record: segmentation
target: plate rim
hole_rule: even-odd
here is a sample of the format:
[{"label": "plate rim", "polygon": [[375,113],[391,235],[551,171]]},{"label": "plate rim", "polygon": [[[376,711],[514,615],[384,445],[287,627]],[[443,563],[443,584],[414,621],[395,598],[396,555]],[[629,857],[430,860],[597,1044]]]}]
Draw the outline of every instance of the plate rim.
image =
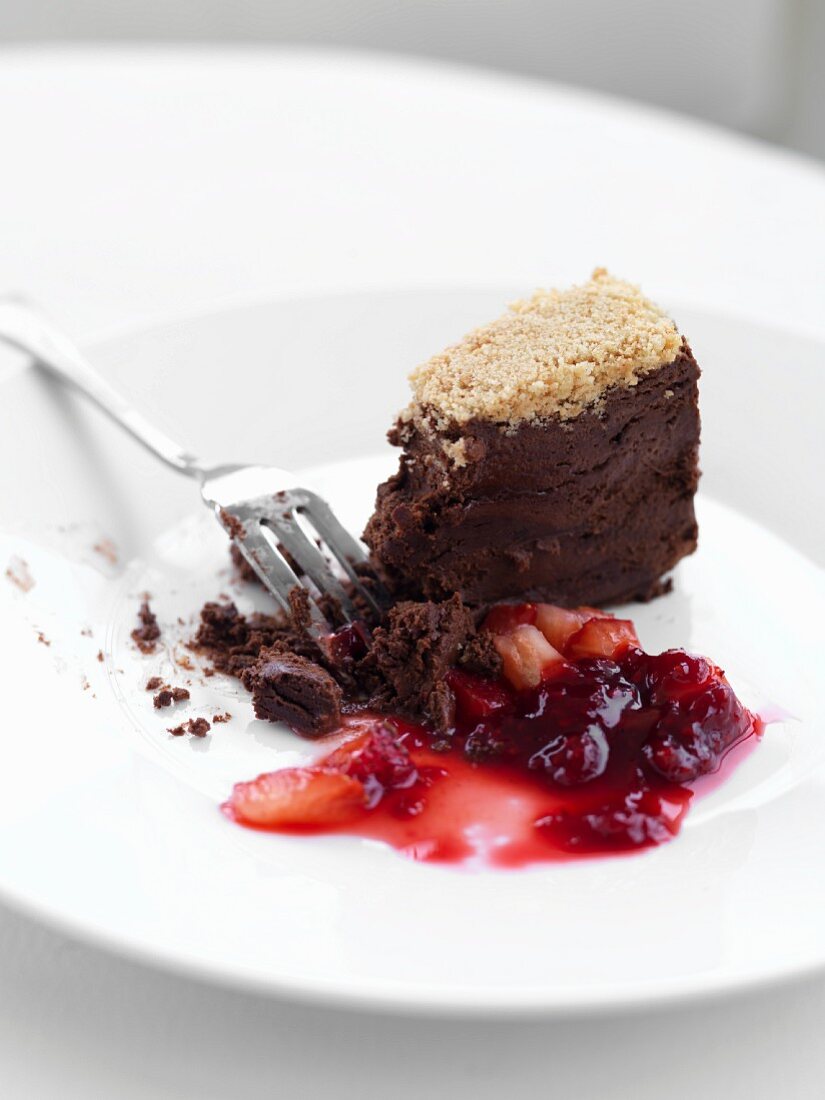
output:
[{"label": "plate rim", "polygon": [[388,983],[361,982],[357,990],[319,979],[290,980],[256,977],[253,973],[156,946],[149,947],[142,941],[50,909],[20,890],[10,890],[0,880],[0,902],[44,928],[112,956],[168,974],[226,989],[321,1008],[385,1014],[411,1018],[534,1020],[559,1020],[673,1009],[717,1003],[756,992],[793,986],[825,974],[825,956],[815,964],[807,962],[711,981],[707,973],[674,981],[666,988],[651,988],[650,983],[640,983],[631,996],[627,986],[615,992],[588,985],[587,995],[570,998],[571,986],[565,987],[565,997],[549,998],[546,989],[534,990],[520,986],[494,987],[451,987],[445,996],[445,987],[411,987],[399,982],[395,994]]}]

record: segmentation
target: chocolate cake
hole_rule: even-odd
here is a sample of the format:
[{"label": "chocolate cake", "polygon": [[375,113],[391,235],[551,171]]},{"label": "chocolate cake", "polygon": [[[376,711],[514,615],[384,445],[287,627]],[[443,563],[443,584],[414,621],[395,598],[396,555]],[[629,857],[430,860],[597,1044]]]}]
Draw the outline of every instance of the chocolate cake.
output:
[{"label": "chocolate cake", "polygon": [[413,599],[443,600],[457,593],[469,607],[507,599],[541,600],[564,606],[596,605],[655,596],[667,587],[665,576],[681,558],[695,549],[697,536],[693,499],[698,479],[698,367],[689,346],[668,316],[633,287],[598,269],[586,284],[561,291],[540,291],[416,369],[411,376],[413,400],[388,435],[392,443],[403,448],[398,473],[379,487],[375,511],[363,537],[397,593]]}]

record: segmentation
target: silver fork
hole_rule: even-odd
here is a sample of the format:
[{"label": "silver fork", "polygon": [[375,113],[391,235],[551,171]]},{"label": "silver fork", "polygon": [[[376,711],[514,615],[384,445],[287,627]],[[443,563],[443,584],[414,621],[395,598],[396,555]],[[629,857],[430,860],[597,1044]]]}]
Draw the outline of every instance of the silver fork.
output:
[{"label": "silver fork", "polygon": [[[291,612],[290,594],[302,585],[309,593],[309,634],[325,649],[335,626],[328,616],[332,608],[347,625],[362,618],[321,549],[325,545],[371,613],[378,619],[391,601],[360,543],[345,529],[326,502],[314,492],[295,484],[294,476],[279,468],[247,465],[206,463],[180,446],[137,411],[96,372],[73,342],[21,298],[0,299],[0,340],[32,357],[41,367],[88,398],[159,459],[178,472],[191,477],[199,484],[203,501],[212,510],[253,571],[286,613]],[[303,579],[290,565],[282,550],[301,568]],[[307,533],[307,527],[316,534],[317,542]],[[322,608],[319,597],[327,597]]]}]

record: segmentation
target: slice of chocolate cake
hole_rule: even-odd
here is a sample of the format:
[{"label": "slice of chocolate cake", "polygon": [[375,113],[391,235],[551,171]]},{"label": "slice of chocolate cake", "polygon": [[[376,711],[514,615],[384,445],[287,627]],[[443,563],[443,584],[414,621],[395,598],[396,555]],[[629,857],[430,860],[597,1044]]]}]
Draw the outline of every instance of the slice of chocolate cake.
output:
[{"label": "slice of chocolate cake", "polygon": [[400,595],[441,600],[457,592],[470,606],[506,599],[537,599],[567,606],[648,599],[665,590],[664,575],[697,544],[693,499],[698,479],[698,366],[687,343],[668,316],[632,286],[599,269],[586,284],[563,291],[539,292],[413,371],[411,378],[414,399],[389,434],[391,443],[404,447],[398,473],[378,488],[376,508],[363,537]]}]

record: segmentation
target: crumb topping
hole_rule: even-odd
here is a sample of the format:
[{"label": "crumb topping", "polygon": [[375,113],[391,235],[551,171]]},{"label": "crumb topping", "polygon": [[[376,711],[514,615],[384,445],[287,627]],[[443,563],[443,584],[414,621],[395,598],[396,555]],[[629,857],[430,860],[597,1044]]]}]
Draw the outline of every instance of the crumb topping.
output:
[{"label": "crumb topping", "polygon": [[[415,369],[410,376],[414,401],[401,416],[433,431],[479,418],[512,427],[523,421],[550,418],[570,419],[597,403],[605,389],[614,385],[634,386],[644,374],[674,361],[683,342],[673,321],[633,285],[611,276],[605,269],[596,269],[588,282],[563,290],[538,290],[531,298],[513,303],[502,317],[467,334],[462,340]],[[448,456],[453,462],[467,461],[462,450]]]},{"label": "crumb topping", "polygon": [[445,454],[455,468],[460,468],[466,466],[468,461],[466,449],[466,442],[463,438],[456,441],[446,441],[442,444],[442,448]]}]

